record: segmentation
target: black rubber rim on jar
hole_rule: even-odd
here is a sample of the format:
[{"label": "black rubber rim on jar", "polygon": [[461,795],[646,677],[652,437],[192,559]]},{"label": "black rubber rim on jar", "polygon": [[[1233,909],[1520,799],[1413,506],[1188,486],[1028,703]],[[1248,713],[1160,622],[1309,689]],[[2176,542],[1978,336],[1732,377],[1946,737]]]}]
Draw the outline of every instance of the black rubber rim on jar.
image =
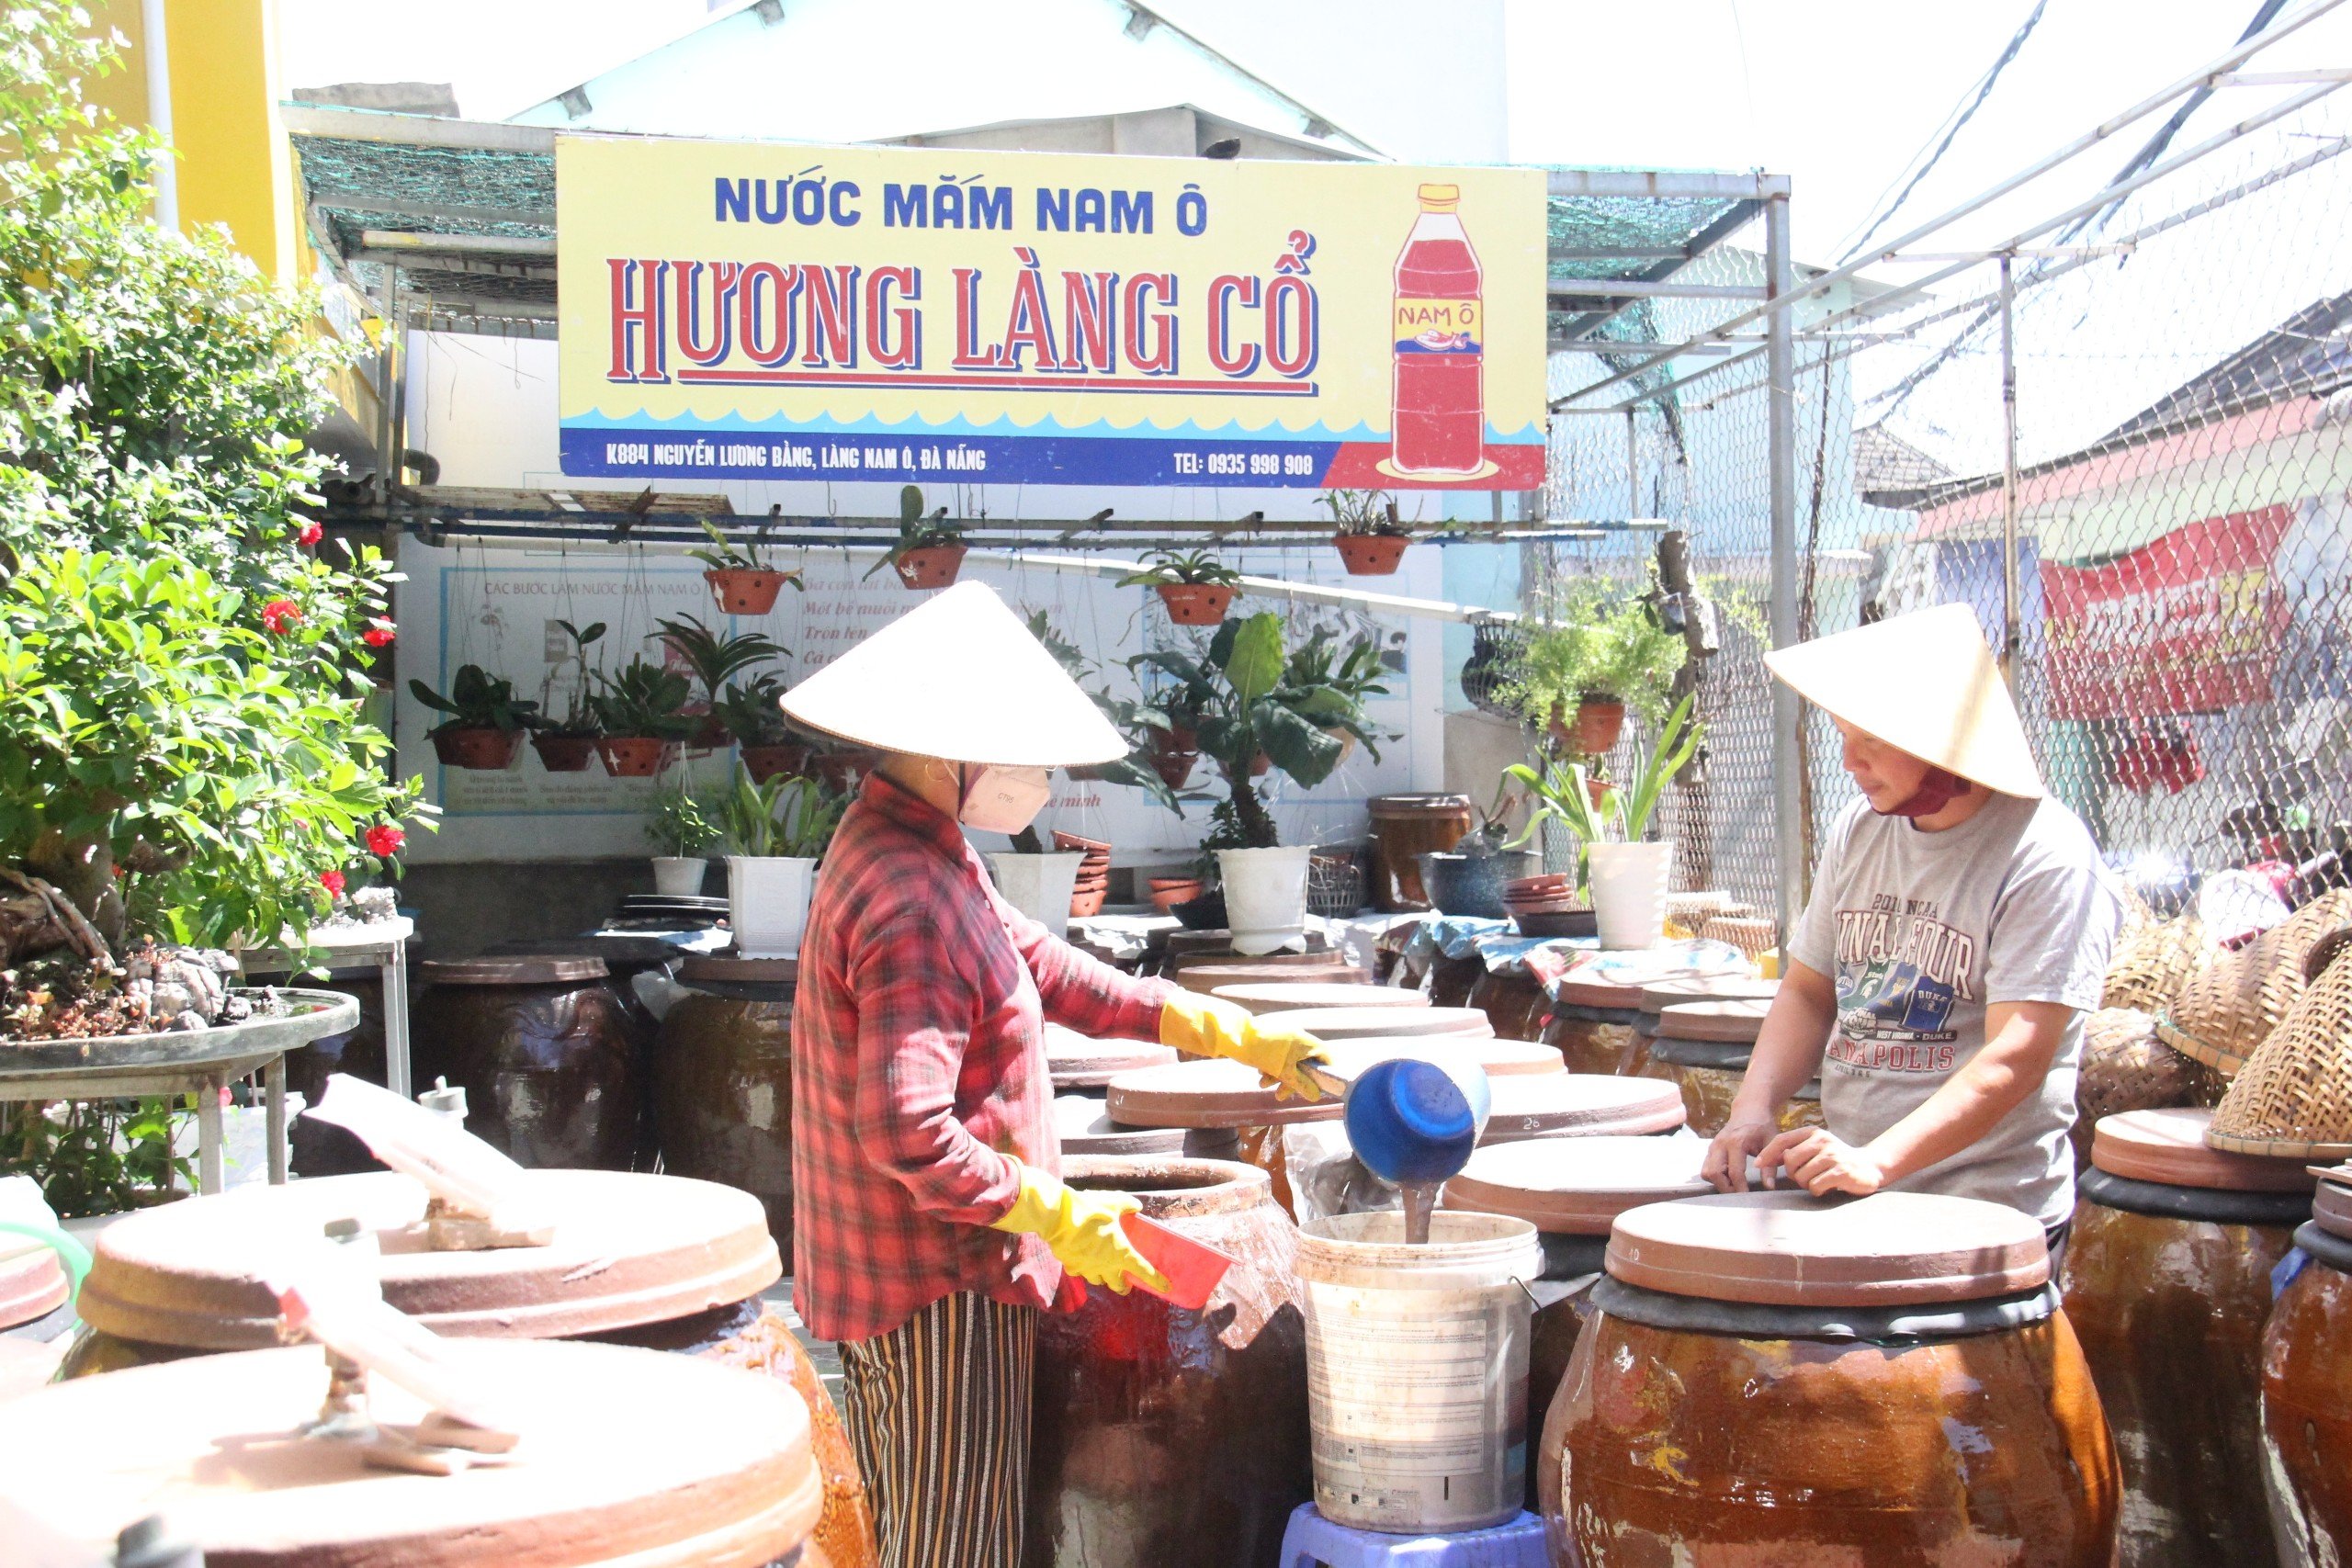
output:
[{"label": "black rubber rim on jar", "polygon": [[2021,1328],[2046,1320],[2059,1311],[2059,1297],[2054,1282],[2031,1291],[1966,1302],[1883,1308],[1804,1306],[1735,1303],[1650,1291],[1609,1276],[1594,1285],[1593,1303],[1612,1316],[1662,1329],[1750,1339],[1797,1339],[1849,1342],[1895,1348],[1927,1341],[1968,1337]]},{"label": "black rubber rim on jar", "polygon": [[1631,1027],[1638,1024],[1645,1015],[1636,1009],[1610,1009],[1559,1002],[1555,1000],[1551,1008],[1552,1016],[1556,1019],[1614,1024]]},{"label": "black rubber rim on jar", "polygon": [[2301,1225],[2294,1234],[2294,1245],[2315,1261],[2342,1273],[2352,1275],[2352,1241],[2322,1228],[2315,1220]]},{"label": "black rubber rim on jar", "polygon": [[2312,1218],[2313,1191],[2267,1192],[2217,1190],[2144,1181],[2091,1168],[2077,1174],[2078,1196],[2106,1208],[2155,1217],[2222,1224],[2288,1227],[2299,1226]]}]

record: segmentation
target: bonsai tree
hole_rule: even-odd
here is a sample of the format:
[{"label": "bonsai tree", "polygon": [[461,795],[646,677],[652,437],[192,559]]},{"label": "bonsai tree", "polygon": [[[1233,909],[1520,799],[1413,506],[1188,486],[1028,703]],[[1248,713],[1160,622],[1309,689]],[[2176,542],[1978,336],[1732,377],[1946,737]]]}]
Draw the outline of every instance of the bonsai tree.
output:
[{"label": "bonsai tree", "polygon": [[[1596,756],[1612,747],[1626,712],[1654,724],[1664,716],[1676,677],[1689,654],[1684,637],[1662,625],[1649,601],[1622,587],[1586,578],[1554,594],[1536,623],[1527,627],[1517,667],[1501,695],[1530,725],[1550,728],[1564,750]],[[1572,717],[1579,721],[1573,734],[1567,727]]]},{"label": "bonsai tree", "polygon": [[926,513],[921,487],[910,484],[901,487],[899,536],[865,575],[869,578],[888,565],[897,570],[903,583],[910,589],[944,587],[955,581],[966,549],[966,530],[960,523],[949,520],[945,505]]}]

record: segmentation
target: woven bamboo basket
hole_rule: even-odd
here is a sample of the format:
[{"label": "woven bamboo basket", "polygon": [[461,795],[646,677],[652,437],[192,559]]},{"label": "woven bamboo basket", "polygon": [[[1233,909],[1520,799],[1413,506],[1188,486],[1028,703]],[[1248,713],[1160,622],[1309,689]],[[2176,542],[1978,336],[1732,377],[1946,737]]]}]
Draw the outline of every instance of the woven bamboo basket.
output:
[{"label": "woven bamboo basket", "polygon": [[2142,920],[2135,923],[2127,919],[2127,930],[2120,935],[2104,981],[2103,1009],[2130,1009],[2161,1016],[2169,1007],[2184,984],[2208,955],[2208,945],[2201,921],[2192,913],[2171,921]]},{"label": "woven bamboo basket", "polygon": [[2337,932],[2312,951],[2311,966],[2316,973],[2279,1026],[2243,1066],[2217,1108],[2206,1136],[2211,1146],[2230,1152],[2307,1159],[2352,1158],[2352,932]]},{"label": "woven bamboo basket", "polygon": [[1697,935],[1703,939],[1724,942],[1737,948],[1752,961],[1775,948],[1776,929],[1773,920],[1760,918],[1715,916],[1705,919],[1698,928]]},{"label": "woven bamboo basket", "polygon": [[2278,926],[2242,948],[2215,954],[2198,966],[2180,985],[2159,1022],[2159,1035],[2166,1044],[2231,1077],[2282,1022],[2306,987],[2306,965],[2313,951],[2336,934],[2352,931],[2352,889],[2337,889],[2312,901]]},{"label": "woven bamboo basket", "polygon": [[2084,1023],[2081,1064],[2077,1082],[2077,1118],[2071,1131],[2080,1169],[2088,1166],[2093,1130],[2099,1118],[2126,1111],[2178,1107],[2211,1107],[2220,1100],[2225,1086],[2217,1072],[2174,1051],[2156,1036],[2156,1020],[2146,1011],[2108,1007],[2089,1014]]}]

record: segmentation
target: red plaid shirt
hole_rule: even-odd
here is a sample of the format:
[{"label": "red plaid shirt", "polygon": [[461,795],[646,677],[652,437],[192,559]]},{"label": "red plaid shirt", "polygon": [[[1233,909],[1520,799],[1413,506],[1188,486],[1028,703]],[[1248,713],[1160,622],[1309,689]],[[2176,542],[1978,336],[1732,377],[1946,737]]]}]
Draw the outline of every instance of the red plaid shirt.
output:
[{"label": "red plaid shirt", "polygon": [[1045,1018],[1092,1037],[1156,1038],[1165,981],[1135,979],[1090,958],[1001,902],[954,818],[888,780],[870,774],[828,849],[802,944],[794,1019],[795,1306],[816,1336],[853,1341],[888,1332],[942,1296],[971,1291],[1001,1302],[1044,1306],[1055,1300],[1062,1271],[1040,1239],[986,1228],[1009,1211],[1019,1189],[1014,1160],[1058,1173],[1058,1148],[1041,1029]]}]

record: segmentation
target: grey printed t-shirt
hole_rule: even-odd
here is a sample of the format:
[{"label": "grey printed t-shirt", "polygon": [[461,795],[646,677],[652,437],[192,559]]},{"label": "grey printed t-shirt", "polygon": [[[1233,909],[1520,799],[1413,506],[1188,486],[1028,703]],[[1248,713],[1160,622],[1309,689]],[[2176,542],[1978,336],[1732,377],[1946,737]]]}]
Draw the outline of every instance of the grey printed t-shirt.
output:
[{"label": "grey printed t-shirt", "polygon": [[1812,898],[1789,944],[1792,957],[1834,979],[1838,1014],[1820,1070],[1822,1111],[1830,1133],[1855,1145],[1870,1141],[1918,1108],[1984,1046],[1988,1003],[2053,1002],[2078,1010],[2046,1079],[1973,1146],[1894,1183],[1894,1187],[2003,1202],[2052,1224],[2070,1217],[2075,1204],[2071,1144],[2084,1013],[2098,1008],[2120,909],[2086,828],[2062,804],[1996,795],[1966,822],[1937,832],[1920,830],[1907,818],[1878,816],[1859,799],[1836,819],[1817,869]]}]

